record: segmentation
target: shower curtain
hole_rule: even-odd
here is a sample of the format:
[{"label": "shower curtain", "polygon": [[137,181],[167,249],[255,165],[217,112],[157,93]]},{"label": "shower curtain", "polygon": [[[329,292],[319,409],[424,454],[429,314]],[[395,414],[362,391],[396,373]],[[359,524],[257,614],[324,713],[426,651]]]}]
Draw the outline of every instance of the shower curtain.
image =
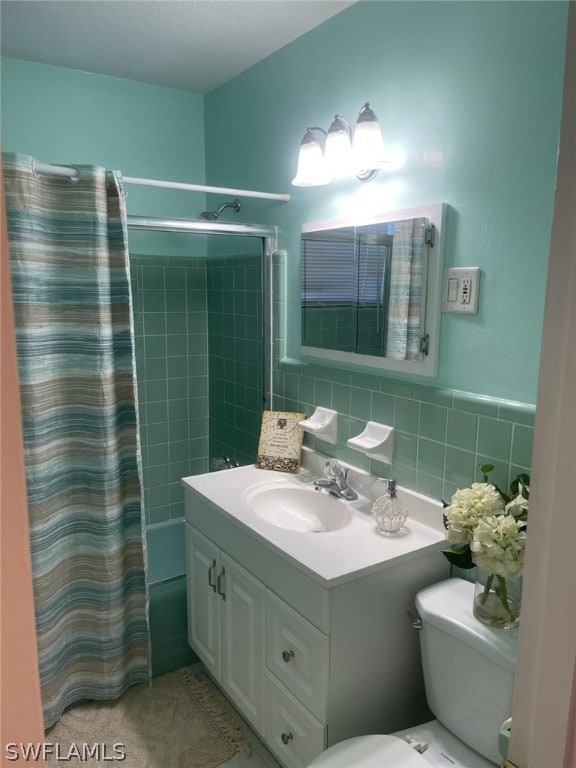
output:
[{"label": "shower curtain", "polygon": [[98,167],[79,166],[80,181],[35,175],[32,157],[5,153],[3,160],[22,406],[39,666],[45,728],[53,724],[68,706],[81,700],[117,698],[131,684],[149,680],[149,639],[144,563],[140,469],[136,409],[125,208],[118,178]]},{"label": "shower curtain", "polygon": [[395,359],[414,361],[419,359],[422,314],[424,310],[422,303],[422,290],[426,229],[429,225],[428,219],[424,218],[396,221],[393,233],[393,242],[390,273],[390,291],[387,334],[386,356]]}]

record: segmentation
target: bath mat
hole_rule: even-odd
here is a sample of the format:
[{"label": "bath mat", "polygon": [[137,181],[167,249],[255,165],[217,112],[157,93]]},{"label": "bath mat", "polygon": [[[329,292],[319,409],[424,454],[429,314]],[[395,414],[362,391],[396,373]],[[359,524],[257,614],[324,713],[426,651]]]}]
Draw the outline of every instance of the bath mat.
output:
[{"label": "bath mat", "polygon": [[217,768],[238,753],[246,757],[250,756],[250,747],[230,713],[231,708],[204,673],[201,665],[193,665],[153,679],[151,686],[140,684],[129,688],[118,700],[110,702],[89,702],[68,710],[46,734],[45,741],[54,746],[54,754],[47,759],[48,766],[102,765],[109,766],[119,765],[123,768]]}]

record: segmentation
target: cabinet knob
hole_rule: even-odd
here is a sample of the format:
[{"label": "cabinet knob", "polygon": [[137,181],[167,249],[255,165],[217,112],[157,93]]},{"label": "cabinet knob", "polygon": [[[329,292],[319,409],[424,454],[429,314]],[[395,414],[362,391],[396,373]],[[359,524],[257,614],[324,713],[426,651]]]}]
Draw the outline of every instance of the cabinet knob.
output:
[{"label": "cabinet knob", "polygon": [[284,650],[283,652],[282,650],[282,658],[284,662],[288,663],[294,656],[295,655],[293,650],[288,651]]},{"label": "cabinet knob", "polygon": [[292,733],[291,732],[287,734],[282,732],[281,739],[284,745],[286,745],[294,738]]}]

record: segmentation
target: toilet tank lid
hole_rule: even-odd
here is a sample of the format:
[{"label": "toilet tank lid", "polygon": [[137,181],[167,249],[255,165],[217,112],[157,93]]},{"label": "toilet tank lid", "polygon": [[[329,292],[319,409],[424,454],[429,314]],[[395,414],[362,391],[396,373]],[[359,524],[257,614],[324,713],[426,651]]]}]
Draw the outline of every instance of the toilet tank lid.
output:
[{"label": "toilet tank lid", "polygon": [[453,636],[472,647],[504,668],[514,672],[516,666],[518,629],[505,630],[488,627],[475,618],[472,611],[474,584],[463,579],[451,578],[420,591],[416,597],[416,608],[422,620]]}]

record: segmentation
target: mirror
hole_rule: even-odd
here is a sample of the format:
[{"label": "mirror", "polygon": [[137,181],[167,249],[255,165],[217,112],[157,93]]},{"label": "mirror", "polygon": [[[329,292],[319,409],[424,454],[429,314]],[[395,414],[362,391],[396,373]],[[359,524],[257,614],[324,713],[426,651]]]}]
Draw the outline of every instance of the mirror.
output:
[{"label": "mirror", "polygon": [[324,359],[425,375],[435,375],[438,334],[443,204],[402,211],[386,212],[361,221],[350,222],[343,220],[311,223],[304,226],[301,243],[301,300],[302,354],[305,359]]}]

